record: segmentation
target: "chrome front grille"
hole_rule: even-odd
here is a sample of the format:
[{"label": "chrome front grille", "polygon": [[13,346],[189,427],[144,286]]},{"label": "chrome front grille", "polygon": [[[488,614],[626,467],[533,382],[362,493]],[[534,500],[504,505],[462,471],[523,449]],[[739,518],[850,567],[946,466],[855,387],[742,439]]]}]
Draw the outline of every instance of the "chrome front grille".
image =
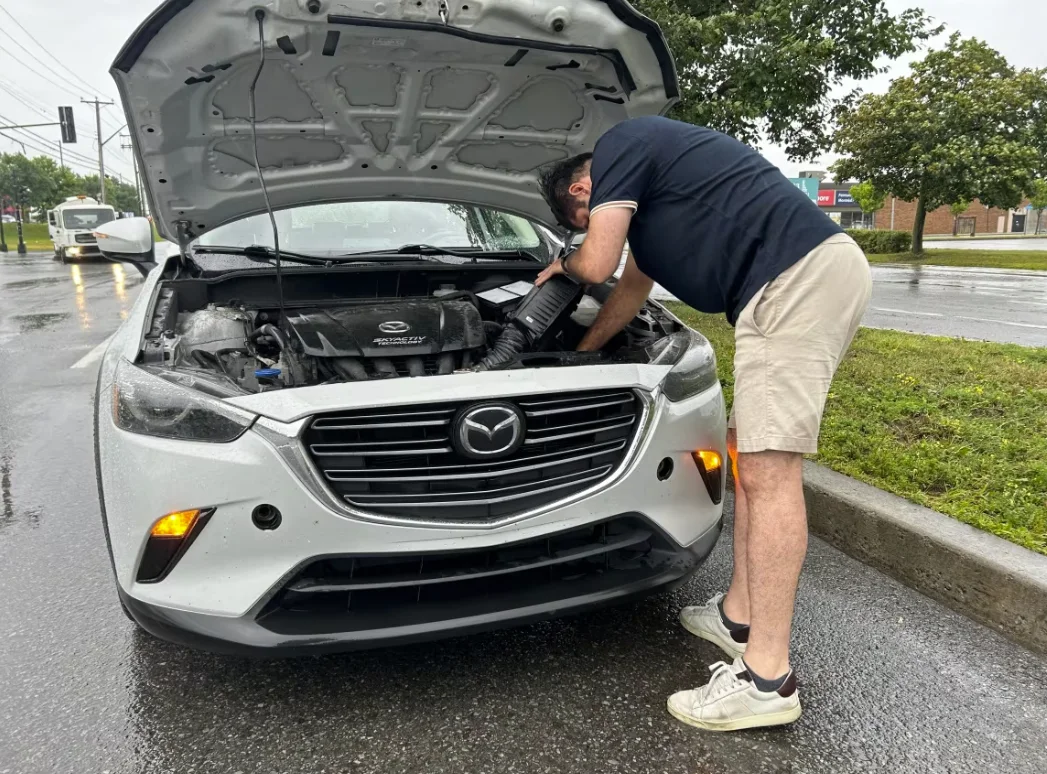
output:
[{"label": "chrome front grille", "polygon": [[76,243],[83,244],[96,244],[96,239],[92,233],[88,233],[84,234],[76,234],[74,237]]},{"label": "chrome front grille", "polygon": [[458,453],[451,439],[459,412],[486,401],[466,401],[378,408],[319,415],[312,420],[304,434],[305,447],[329,487],[350,506],[370,512],[424,520],[476,522],[502,518],[553,502],[583,490],[611,476],[624,459],[642,418],[643,404],[632,390],[619,389],[516,397],[509,400],[521,409],[525,418],[524,442],[517,452],[496,460],[475,460]]}]

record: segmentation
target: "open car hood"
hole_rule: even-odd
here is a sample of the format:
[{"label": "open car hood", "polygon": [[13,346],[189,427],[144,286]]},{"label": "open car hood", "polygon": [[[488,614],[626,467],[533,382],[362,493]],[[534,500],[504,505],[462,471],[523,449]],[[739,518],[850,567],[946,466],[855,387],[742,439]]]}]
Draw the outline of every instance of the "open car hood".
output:
[{"label": "open car hood", "polygon": [[143,24],[124,46],[111,71],[118,84],[158,231],[169,239],[193,238],[233,220],[266,210],[253,161],[248,89],[259,65],[259,32],[255,9],[264,8],[265,65],[257,85],[258,153],[274,209],[321,202],[395,197],[481,204],[556,225],[536,186],[534,170],[542,164],[591,149],[602,132],[628,117],[664,113],[679,95],[674,65],[658,26],[620,0],[183,0],[167,0]]}]

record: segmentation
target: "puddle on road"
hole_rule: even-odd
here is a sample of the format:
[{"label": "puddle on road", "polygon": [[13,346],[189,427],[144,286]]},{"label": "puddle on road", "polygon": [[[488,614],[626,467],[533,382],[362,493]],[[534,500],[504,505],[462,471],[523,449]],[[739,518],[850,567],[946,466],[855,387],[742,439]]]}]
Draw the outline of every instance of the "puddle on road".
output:
[{"label": "puddle on road", "polygon": [[42,313],[30,315],[16,315],[11,318],[19,323],[19,333],[26,333],[44,330],[52,328],[70,316],[68,313]]},{"label": "puddle on road", "polygon": [[40,520],[41,514],[38,509],[30,509],[23,511],[16,510],[12,493],[11,474],[11,459],[5,452],[0,458],[0,532],[17,522],[24,522],[32,526],[37,526]]},{"label": "puddle on road", "polygon": [[65,280],[61,277],[47,277],[6,283],[2,286],[6,289],[22,289],[57,284]]}]

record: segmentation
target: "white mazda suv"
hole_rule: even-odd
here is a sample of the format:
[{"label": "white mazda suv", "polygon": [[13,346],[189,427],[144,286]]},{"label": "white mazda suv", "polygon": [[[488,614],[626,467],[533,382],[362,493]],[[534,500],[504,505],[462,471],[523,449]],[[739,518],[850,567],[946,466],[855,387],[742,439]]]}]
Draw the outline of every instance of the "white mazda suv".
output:
[{"label": "white mazda suv", "polygon": [[603,131],[627,117],[664,112],[677,98],[677,75],[659,29],[621,0],[471,0],[376,3],[371,0],[168,0],[142,24],[113,64],[157,231],[171,241],[156,246],[146,219],[119,220],[98,228],[98,244],[106,257],[135,264],[147,276],[140,297],[103,357],[97,392],[96,455],[103,520],[121,603],[137,624],[160,637],[218,651],[281,655],[398,643],[532,621],[641,597],[683,582],[711,551],[720,533],[726,449],[723,399],[710,344],[653,300],[599,353],[575,351],[614,284],[582,287],[564,278],[534,289],[535,275],[569,247],[536,188],[538,166],[590,148]]}]

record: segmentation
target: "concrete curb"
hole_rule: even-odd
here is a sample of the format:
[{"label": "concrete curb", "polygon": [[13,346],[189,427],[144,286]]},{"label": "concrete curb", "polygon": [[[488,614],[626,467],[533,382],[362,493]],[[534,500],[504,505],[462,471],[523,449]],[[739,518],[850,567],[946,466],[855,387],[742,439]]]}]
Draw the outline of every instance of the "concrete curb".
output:
[{"label": "concrete curb", "polygon": [[811,531],[847,554],[891,576],[914,589],[1040,653],[1047,653],[1047,558],[951,518],[806,460],[804,472],[808,519]]}]

